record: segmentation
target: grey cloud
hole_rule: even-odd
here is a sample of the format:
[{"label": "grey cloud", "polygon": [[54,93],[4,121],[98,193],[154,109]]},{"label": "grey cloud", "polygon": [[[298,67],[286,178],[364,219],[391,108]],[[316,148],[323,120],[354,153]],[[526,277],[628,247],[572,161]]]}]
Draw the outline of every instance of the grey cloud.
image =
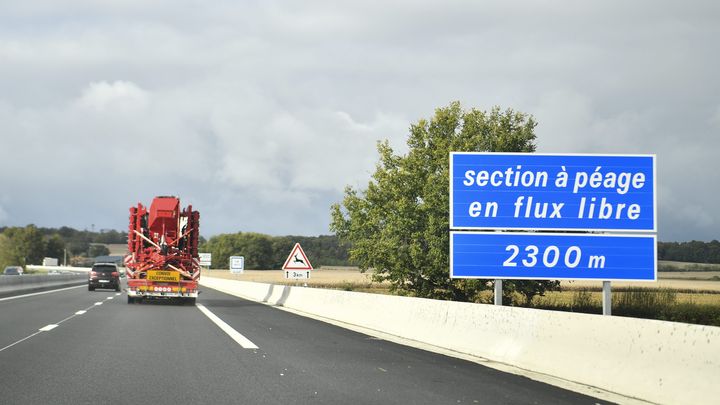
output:
[{"label": "grey cloud", "polygon": [[203,235],[249,230],[271,233],[317,234],[327,232],[329,205],[341,198],[344,185],[365,186],[377,160],[375,141],[386,138],[401,152],[409,124],[456,99],[469,108],[511,107],[534,115],[538,121],[539,152],[616,153],[657,153],[661,240],[718,239],[716,202],[720,168],[713,151],[720,149],[720,83],[715,78],[720,60],[712,40],[720,35],[719,10],[715,2],[682,3],[649,1],[528,2],[332,1],[275,2],[125,1],[4,2],[0,25],[0,138],[6,157],[0,161],[0,225],[69,226],[124,229],[127,208],[138,201],[148,202],[156,194],[177,194],[203,212]]}]

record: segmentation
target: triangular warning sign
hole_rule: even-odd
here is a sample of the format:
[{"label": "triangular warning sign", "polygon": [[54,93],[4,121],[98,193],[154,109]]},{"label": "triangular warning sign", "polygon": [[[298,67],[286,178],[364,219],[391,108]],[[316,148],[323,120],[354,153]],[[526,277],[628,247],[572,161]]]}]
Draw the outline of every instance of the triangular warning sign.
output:
[{"label": "triangular warning sign", "polygon": [[313,269],[311,265],[299,243],[296,243],[293,249],[290,254],[287,258],[283,266],[282,270],[311,270]]}]

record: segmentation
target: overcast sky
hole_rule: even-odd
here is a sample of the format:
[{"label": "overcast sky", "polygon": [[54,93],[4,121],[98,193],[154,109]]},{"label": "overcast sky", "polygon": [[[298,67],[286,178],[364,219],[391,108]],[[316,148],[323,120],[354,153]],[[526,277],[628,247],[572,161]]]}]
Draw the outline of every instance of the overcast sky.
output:
[{"label": "overcast sky", "polygon": [[387,139],[402,152],[410,124],[457,99],[467,108],[511,108],[532,114],[537,119],[538,153],[657,153],[658,174],[659,240],[675,241],[720,239],[720,45],[720,3],[716,1],[370,1],[39,0],[0,1],[0,226],[70,226],[80,229],[126,229],[128,207],[139,202],[149,204],[155,195],[178,195],[201,212],[201,235],[253,231],[276,235],[316,235],[329,233],[329,205],[340,200],[345,185],[365,187],[377,161],[376,140]]}]

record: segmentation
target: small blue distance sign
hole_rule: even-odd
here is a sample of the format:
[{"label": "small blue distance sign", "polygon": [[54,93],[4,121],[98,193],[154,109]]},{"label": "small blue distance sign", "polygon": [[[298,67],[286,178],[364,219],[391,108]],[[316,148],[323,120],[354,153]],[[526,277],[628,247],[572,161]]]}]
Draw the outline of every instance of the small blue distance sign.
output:
[{"label": "small blue distance sign", "polygon": [[655,155],[617,155],[506,153],[450,152],[450,229],[578,230],[641,232],[656,232],[656,178]]},{"label": "small blue distance sign", "polygon": [[229,259],[229,265],[231,273],[240,274],[244,273],[244,256],[231,256]]},{"label": "small blue distance sign", "polygon": [[552,280],[657,281],[656,255],[656,235],[626,235],[496,232],[451,232],[450,245],[450,278],[458,278]]}]

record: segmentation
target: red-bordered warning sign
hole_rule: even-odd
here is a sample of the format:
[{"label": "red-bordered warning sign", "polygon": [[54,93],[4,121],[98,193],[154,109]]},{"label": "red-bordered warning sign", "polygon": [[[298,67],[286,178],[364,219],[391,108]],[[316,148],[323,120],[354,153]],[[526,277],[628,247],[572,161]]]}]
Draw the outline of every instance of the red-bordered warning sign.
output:
[{"label": "red-bordered warning sign", "polygon": [[313,270],[312,266],[302,248],[299,243],[296,243],[293,249],[290,254],[287,258],[283,266],[282,270]]}]

